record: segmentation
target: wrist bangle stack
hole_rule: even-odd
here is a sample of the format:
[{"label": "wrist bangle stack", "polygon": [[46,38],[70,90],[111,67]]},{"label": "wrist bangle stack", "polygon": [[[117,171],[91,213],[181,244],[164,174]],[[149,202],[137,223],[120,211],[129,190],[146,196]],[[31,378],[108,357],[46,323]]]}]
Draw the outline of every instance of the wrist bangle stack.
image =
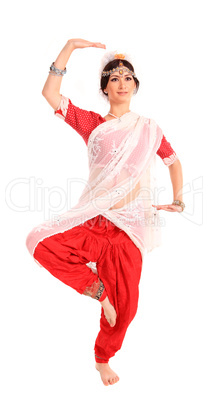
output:
[{"label": "wrist bangle stack", "polygon": [[64,70],[59,69],[54,66],[54,62],[53,62],[50,67],[50,69],[49,74],[57,76],[62,76],[67,73],[66,66]]},{"label": "wrist bangle stack", "polygon": [[182,213],[185,207],[185,205],[182,201],[178,200],[174,200],[172,203],[173,205],[177,205],[181,207],[182,208],[182,212],[181,210]]}]

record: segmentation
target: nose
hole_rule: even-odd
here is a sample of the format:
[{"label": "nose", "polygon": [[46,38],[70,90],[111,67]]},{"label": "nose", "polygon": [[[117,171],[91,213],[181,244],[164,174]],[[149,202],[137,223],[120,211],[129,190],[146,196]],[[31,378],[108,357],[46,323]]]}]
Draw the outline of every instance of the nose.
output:
[{"label": "nose", "polygon": [[119,88],[124,88],[125,86],[125,82],[123,77],[120,77],[119,82]]}]

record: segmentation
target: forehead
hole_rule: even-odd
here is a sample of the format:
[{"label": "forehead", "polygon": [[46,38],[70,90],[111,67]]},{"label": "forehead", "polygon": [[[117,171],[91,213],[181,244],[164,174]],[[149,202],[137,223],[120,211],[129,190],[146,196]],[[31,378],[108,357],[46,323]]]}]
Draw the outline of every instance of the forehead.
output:
[{"label": "forehead", "polygon": [[[122,75],[126,76],[130,76],[133,75],[129,72],[124,72],[126,71],[122,72],[123,73],[121,74],[118,72],[114,72],[111,74],[110,75],[111,77],[115,76],[116,77],[120,77]],[[121,70],[122,71],[122,67]]]}]

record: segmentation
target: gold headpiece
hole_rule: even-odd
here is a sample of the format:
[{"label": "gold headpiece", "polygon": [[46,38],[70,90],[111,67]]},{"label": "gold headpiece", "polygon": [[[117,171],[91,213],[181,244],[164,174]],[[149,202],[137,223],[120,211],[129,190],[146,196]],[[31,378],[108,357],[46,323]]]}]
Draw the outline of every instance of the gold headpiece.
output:
[{"label": "gold headpiece", "polygon": [[116,72],[118,71],[120,75],[124,75],[123,74],[125,71],[129,73],[133,76],[136,77],[136,74],[132,71],[126,67],[124,67],[123,63],[124,62],[120,61],[125,59],[125,55],[121,54],[115,54],[114,59],[120,60],[119,65],[118,67],[108,71],[103,71],[102,73],[102,77],[105,77],[110,75],[114,72]]}]

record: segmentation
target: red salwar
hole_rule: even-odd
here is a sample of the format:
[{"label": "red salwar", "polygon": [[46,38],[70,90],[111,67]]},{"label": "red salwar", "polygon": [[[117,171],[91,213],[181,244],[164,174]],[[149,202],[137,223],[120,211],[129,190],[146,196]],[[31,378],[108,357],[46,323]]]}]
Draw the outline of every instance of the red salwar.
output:
[{"label": "red salwar", "polygon": [[[102,215],[98,215],[82,224],[64,232],[53,235],[43,240],[37,244],[34,253],[34,258],[54,276],[81,294],[87,295],[102,301],[107,296],[117,312],[117,317],[115,327],[110,326],[105,317],[103,307],[101,311],[100,330],[96,339],[94,349],[96,362],[101,363],[107,363],[121,347],[128,327],[135,316],[137,311],[139,294],[139,284],[142,266],[142,258],[140,250],[132,241],[127,234]],[[91,262],[96,262],[97,273],[85,264]]]}]

